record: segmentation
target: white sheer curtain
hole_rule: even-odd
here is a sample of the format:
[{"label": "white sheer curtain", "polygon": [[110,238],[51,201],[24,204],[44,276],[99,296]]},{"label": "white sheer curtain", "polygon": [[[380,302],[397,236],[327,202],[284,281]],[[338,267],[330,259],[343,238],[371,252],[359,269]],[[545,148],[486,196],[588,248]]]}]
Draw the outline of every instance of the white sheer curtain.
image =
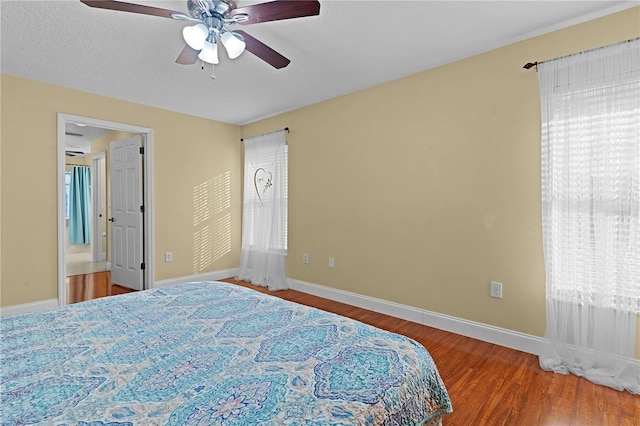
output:
[{"label": "white sheer curtain", "polygon": [[640,362],[634,359],[635,334],[637,316],[640,312],[640,38],[540,64],[538,70],[541,94],[542,126],[542,176],[544,253],[546,270],[547,337],[551,344],[539,358],[543,369],[583,376],[594,382],[634,393],[640,393]]},{"label": "white sheer curtain", "polygon": [[286,277],[287,232],[288,170],[288,154],[285,129],[256,137],[244,139],[245,150],[244,171],[244,195],[242,229],[242,242],[239,274],[237,278],[276,290],[289,288]]}]

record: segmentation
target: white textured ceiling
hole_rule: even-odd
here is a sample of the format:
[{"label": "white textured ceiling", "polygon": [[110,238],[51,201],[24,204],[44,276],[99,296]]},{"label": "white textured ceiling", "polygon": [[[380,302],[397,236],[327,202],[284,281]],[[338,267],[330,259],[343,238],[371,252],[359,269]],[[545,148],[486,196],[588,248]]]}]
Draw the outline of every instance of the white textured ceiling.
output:
[{"label": "white textured ceiling", "polygon": [[[189,23],[158,17],[91,8],[75,0],[53,1],[2,1],[0,5],[1,53],[0,68],[2,72],[165,109],[239,125],[346,94],[550,31],[598,17],[640,4],[636,1],[352,1],[321,0],[320,16],[243,26],[244,30],[290,59],[289,67],[277,70],[247,52],[231,62],[221,50],[221,62],[216,68],[216,80],[210,78],[210,65],[203,70],[199,64],[184,66],[174,62],[184,45],[180,30]],[[186,1],[128,1],[186,12]],[[258,2],[237,1],[238,7]]]}]

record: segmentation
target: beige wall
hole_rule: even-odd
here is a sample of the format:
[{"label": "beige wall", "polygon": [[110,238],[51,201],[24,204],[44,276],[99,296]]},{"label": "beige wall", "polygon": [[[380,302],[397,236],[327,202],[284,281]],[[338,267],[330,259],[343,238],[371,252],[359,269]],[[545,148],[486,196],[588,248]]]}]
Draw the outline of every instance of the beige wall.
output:
[{"label": "beige wall", "polygon": [[[246,137],[289,126],[289,234],[288,277],[294,278],[542,337],[545,329],[545,279],[542,244],[541,215],[540,105],[536,71],[521,69],[526,62],[552,58],[640,36],[640,7],[512,45],[359,92],[245,126],[241,134]],[[504,283],[502,300],[489,297],[489,284],[491,280]],[[310,253],[310,264],[302,264],[302,252]],[[328,268],[328,257],[335,257],[335,269]]]},{"label": "beige wall", "polygon": [[72,171],[73,166],[76,165],[87,166],[91,167],[92,165],[92,158],[88,156],[86,157],[81,157],[78,156],[74,157],[65,157],[65,170],[68,172]]},{"label": "beige wall", "polygon": [[[1,183],[0,200],[2,206],[0,251],[1,257],[0,305],[7,306],[57,298],[57,183],[56,178],[57,112],[146,127],[153,129],[153,198],[155,254],[155,279],[159,280],[205,272],[237,267],[239,260],[241,196],[240,176],[241,152],[240,129],[236,126],[190,116],[2,74],[1,79]],[[164,251],[173,251],[173,263],[164,263]],[[24,162],[15,160],[29,158],[28,171]]]}]

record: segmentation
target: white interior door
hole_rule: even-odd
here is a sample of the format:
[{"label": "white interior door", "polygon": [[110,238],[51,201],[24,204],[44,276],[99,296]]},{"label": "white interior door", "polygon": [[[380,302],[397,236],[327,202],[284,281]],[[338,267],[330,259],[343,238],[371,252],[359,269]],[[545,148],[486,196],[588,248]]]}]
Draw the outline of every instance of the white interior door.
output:
[{"label": "white interior door", "polygon": [[142,267],[143,257],[142,249],[143,245],[143,197],[141,137],[137,135],[132,137],[110,142],[111,217],[108,219],[111,223],[111,279],[113,283],[136,290],[140,290],[144,288]]}]

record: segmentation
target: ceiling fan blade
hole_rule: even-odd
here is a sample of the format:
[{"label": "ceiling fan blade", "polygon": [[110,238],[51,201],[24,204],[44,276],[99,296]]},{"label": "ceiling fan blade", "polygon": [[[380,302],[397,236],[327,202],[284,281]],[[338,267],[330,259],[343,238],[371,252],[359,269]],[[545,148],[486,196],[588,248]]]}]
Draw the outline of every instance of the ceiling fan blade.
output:
[{"label": "ceiling fan blade", "polygon": [[198,59],[198,54],[201,52],[192,48],[188,45],[185,46],[177,58],[175,62],[179,64],[188,65],[194,64]]},{"label": "ceiling fan blade", "polygon": [[110,0],[80,0],[81,2],[90,7],[142,14],[163,17],[173,19],[192,19],[183,12],[142,5]]},{"label": "ceiling fan blade", "polygon": [[320,3],[316,0],[278,0],[264,3],[233,9],[229,12],[230,17],[240,14],[244,14],[248,15],[248,20],[239,23],[243,25],[302,17],[318,15],[320,10]]},{"label": "ceiling fan blade", "polygon": [[251,36],[245,32],[240,30],[236,30],[233,32],[241,34],[246,44],[246,50],[273,66],[274,68],[279,69],[286,67],[290,62],[290,60],[260,41]]}]

